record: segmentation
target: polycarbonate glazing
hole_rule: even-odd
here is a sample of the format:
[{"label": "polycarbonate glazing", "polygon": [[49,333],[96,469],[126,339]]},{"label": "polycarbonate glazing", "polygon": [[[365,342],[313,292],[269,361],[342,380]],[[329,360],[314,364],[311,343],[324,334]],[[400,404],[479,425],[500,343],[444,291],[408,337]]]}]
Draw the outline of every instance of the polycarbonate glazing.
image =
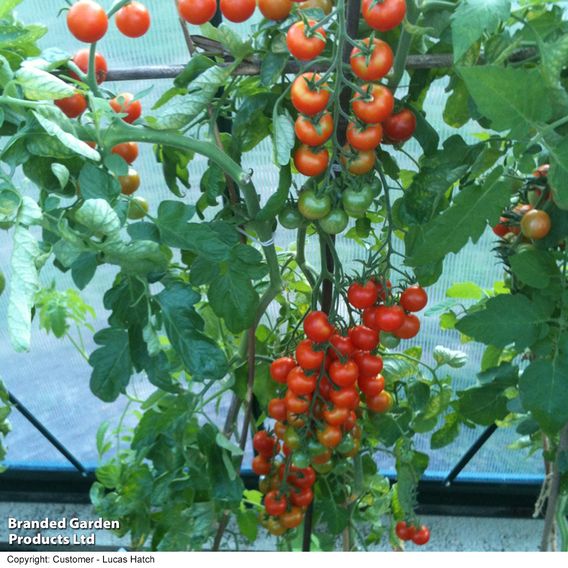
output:
[{"label": "polycarbonate glazing", "polygon": [[[90,367],[67,340],[58,340],[35,329],[31,354],[15,354],[11,349],[6,327],[7,293],[0,298],[0,372],[9,388],[86,467],[96,467],[95,434],[100,423],[108,419],[115,426],[128,404],[124,396],[112,404],[104,404],[89,392]],[[174,0],[144,0],[152,15],[152,27],[144,38],[133,40],[120,35],[113,23],[99,47],[112,68],[165,64],[183,64],[188,60],[187,49],[180,31]],[[516,438],[514,431],[506,430],[495,434],[463,473],[461,477],[497,480],[532,479],[541,475],[542,467],[538,456],[527,457],[523,451],[506,449]],[[470,281],[489,288],[503,276],[491,252],[494,239],[490,230],[476,246],[469,245],[458,255],[450,255],[445,262],[445,272],[438,284],[429,290],[431,306],[443,300],[447,287],[456,281]],[[16,412],[13,419],[14,429],[8,439],[9,447],[8,462],[10,466],[45,468],[71,467],[69,463],[59,454]],[[65,4],[63,0],[24,0],[18,9],[19,18],[29,23],[38,22],[47,26],[50,32],[40,41],[43,48],[54,46],[72,53],[82,46],[67,31],[64,15],[56,15]],[[440,331],[437,318],[424,318],[420,342],[425,353],[431,353],[436,344],[466,351],[470,360],[465,367],[453,372],[458,390],[474,383],[482,353],[482,346],[472,343],[461,345],[457,333]],[[136,165],[143,179],[139,193],[149,200],[154,211],[161,200],[171,197],[163,181],[160,167],[155,161],[151,148],[145,146]],[[245,166],[253,168],[256,186],[265,200],[277,186],[277,169],[271,164],[272,148],[267,140],[245,157]],[[440,478],[446,475],[482,431],[466,429],[452,445],[431,454],[428,477]],[[439,82],[431,90],[425,105],[429,119],[438,129],[442,140],[457,132],[472,142],[476,131],[472,122],[458,132],[444,124],[441,116],[446,95],[444,82]],[[102,294],[110,286],[116,270],[104,266],[81,295],[96,310],[97,318],[90,323],[98,330],[105,326],[106,313],[102,305]],[[151,92],[143,98],[144,107],[149,108],[170,85],[169,81],[153,80],[104,85],[111,91],[138,93],[152,86]],[[186,198],[192,202],[199,194],[199,180],[206,167],[206,160],[197,157],[190,166],[192,188]],[[355,269],[354,258],[361,251],[350,241],[339,237],[338,245],[348,273]],[[55,280],[60,291],[72,286],[71,278],[47,265],[42,272],[42,283],[48,284]],[[9,277],[10,236],[0,232],[0,265]],[[142,376],[133,378],[129,392],[133,398],[143,398],[153,389]],[[285,249],[291,244],[293,233],[280,230],[276,236],[277,244]],[[318,266],[316,242],[308,242],[307,256],[311,263]],[[387,455],[378,458],[383,470],[393,469]],[[83,334],[87,353],[95,348],[88,332]],[[405,147],[409,153],[416,156],[420,154],[417,144],[412,142]],[[36,192],[29,182],[21,178],[22,187],[33,196]],[[398,154],[402,167],[411,167],[411,161]],[[421,450],[429,451],[427,438],[418,441]],[[131,403],[127,411],[129,417],[136,404]],[[236,28],[246,32],[248,24]],[[102,4],[110,7],[111,1]]]}]

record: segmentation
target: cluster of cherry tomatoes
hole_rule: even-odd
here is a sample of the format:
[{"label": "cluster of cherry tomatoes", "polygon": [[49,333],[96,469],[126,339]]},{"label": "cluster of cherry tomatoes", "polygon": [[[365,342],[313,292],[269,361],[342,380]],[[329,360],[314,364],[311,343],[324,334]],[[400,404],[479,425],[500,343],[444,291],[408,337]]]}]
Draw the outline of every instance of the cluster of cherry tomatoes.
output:
[{"label": "cluster of cherry tomatoes", "polygon": [[[94,0],[80,0],[71,6],[67,14],[68,27],[73,36],[86,43],[94,43],[103,38],[108,29],[108,16],[104,9]],[[127,37],[136,38],[145,34],[150,26],[150,16],[146,7],[138,1],[131,1],[118,10],[115,15],[115,21],[118,29]],[[134,141],[115,145],[110,151],[123,158],[129,167],[127,175],[118,176],[122,193],[129,196],[136,192],[140,186],[140,176],[132,166],[139,154],[138,146]],[[130,92],[123,92],[109,100],[110,108],[126,122],[133,123],[142,116],[142,104]],[[88,105],[86,97],[79,85],[75,95],[54,102],[65,115],[74,119],[79,118],[87,109]],[[134,220],[143,218],[149,210],[148,202],[142,197],[131,198],[129,206],[128,217]],[[94,75],[97,85],[101,84],[107,79],[108,67],[105,57],[96,51],[94,62]],[[89,73],[90,48],[84,48],[77,51],[71,61],[85,76]],[[69,79],[80,83],[81,79],[76,73],[70,72]]]},{"label": "cluster of cherry tomatoes", "polygon": [[[382,374],[383,361],[377,350],[381,341],[380,331],[396,332],[405,326],[406,311],[420,311],[427,303],[426,291],[417,286],[409,287],[402,293],[399,306],[374,305],[386,299],[381,285],[369,280],[364,286],[356,282],[349,287],[348,296],[351,306],[363,310],[378,310],[372,327],[365,324],[352,326],[343,334],[331,324],[326,314],[320,311],[311,311],[304,320],[305,337],[297,346],[293,357],[280,357],[271,364],[270,373],[273,380],[282,386],[281,396],[270,401],[267,415],[275,421],[272,431],[261,430],[254,436],[253,445],[257,453],[252,462],[253,471],[263,477],[260,487],[265,496],[264,503],[267,518],[263,520],[270,533],[278,535],[300,524],[306,508],[313,499],[312,486],[316,478],[316,473],[325,474],[333,469],[333,460],[355,456],[360,450],[362,432],[357,420],[366,412],[383,413],[390,411],[394,403],[393,395],[385,389],[385,378]],[[401,337],[409,337],[410,333],[401,333]]]},{"label": "cluster of cherry tomatoes", "polygon": [[[527,239],[534,240],[540,240],[546,237],[550,233],[552,226],[552,222],[549,214],[544,210],[535,208],[529,203],[524,204],[520,203],[511,209],[505,211],[498,224],[493,227],[493,232],[501,238],[507,238],[521,235]],[[545,164],[537,169],[532,176],[538,180],[545,180],[548,174],[549,165]],[[535,201],[540,202],[543,190],[542,187],[535,187],[532,196]],[[548,191],[545,200],[548,204],[551,200],[551,195]]]},{"label": "cluster of cherry tomatoes", "polygon": [[416,527],[404,521],[397,522],[395,529],[396,534],[402,541],[411,541],[418,545],[424,545],[428,543],[430,539],[430,531],[427,526],[423,525]]},{"label": "cluster of cherry tomatoes", "polygon": [[[381,333],[381,342],[387,347],[396,347],[400,339],[410,339],[416,337],[420,330],[420,319],[414,314],[426,308],[428,300],[427,292],[418,285],[409,286],[401,293],[398,303],[386,304],[387,294],[383,285],[371,279],[363,283],[355,282],[349,287],[348,294],[349,303],[355,308],[362,310],[362,319],[365,326],[370,329]],[[390,292],[390,282],[386,282],[386,291]]]},{"label": "cluster of cherry tomatoes", "polygon": [[[178,8],[180,16],[189,23],[195,25],[202,25],[211,20],[219,9],[225,19],[236,23],[241,23],[251,18],[257,6],[257,0],[210,0],[178,0]],[[258,0],[258,7],[263,16],[269,20],[280,21],[288,17],[295,3],[302,9],[318,7],[328,13],[331,9],[331,0]]]}]

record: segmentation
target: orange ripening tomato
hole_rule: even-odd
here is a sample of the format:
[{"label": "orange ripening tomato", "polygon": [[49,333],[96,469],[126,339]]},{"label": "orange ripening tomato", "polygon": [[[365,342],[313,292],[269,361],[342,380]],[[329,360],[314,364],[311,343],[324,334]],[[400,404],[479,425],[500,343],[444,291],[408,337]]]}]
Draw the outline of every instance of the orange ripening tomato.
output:
[{"label": "orange ripening tomato", "polygon": [[136,121],[142,114],[142,106],[140,100],[134,100],[134,95],[130,93],[126,92],[125,93],[121,93],[114,98],[110,100],[110,107],[117,113],[122,114],[126,114],[126,116],[122,117],[125,122],[132,123]]},{"label": "orange ripening tomato", "polygon": [[334,124],[332,116],[329,112],[325,112],[317,121],[303,115],[299,115],[295,122],[295,132],[298,139],[304,144],[313,147],[323,145],[331,136],[333,132]]},{"label": "orange ripening tomato", "polygon": [[324,111],[329,102],[330,94],[326,83],[316,86],[320,79],[320,75],[313,73],[304,73],[296,78],[291,88],[291,98],[293,106],[300,112],[308,116],[312,116]]},{"label": "orange ripening tomato", "polygon": [[135,0],[125,5],[116,13],[115,20],[117,27],[122,34],[131,38],[137,38],[146,34],[150,27],[151,21],[150,14],[147,8],[140,2]]},{"label": "orange ripening tomato", "polygon": [[267,19],[275,21],[278,21],[286,19],[290,13],[293,5],[291,0],[258,0],[258,6],[263,16]]},{"label": "orange ripening tomato", "polygon": [[[97,84],[103,83],[106,79],[108,71],[108,67],[105,57],[98,52],[95,53],[95,75]],[[88,48],[77,51],[73,57],[72,61],[82,72],[88,74],[90,51]],[[79,78],[76,74],[71,72],[70,76],[75,79],[79,80]]]},{"label": "orange ripening tomato", "polygon": [[138,158],[139,152],[138,144],[134,142],[127,142],[116,145],[112,148],[111,152],[120,156],[129,164],[131,164]]},{"label": "orange ripening tomato", "polygon": [[249,19],[253,14],[256,8],[256,0],[220,0],[220,9],[224,17],[233,22],[240,23]]},{"label": "orange ripening tomato", "polygon": [[217,11],[217,4],[216,0],[178,0],[178,10],[181,17],[190,24],[197,25],[201,25],[211,20]]},{"label": "orange ripening tomato", "polygon": [[374,167],[376,160],[376,155],[373,150],[361,151],[355,150],[347,144],[344,147],[344,152],[341,157],[342,162],[350,173],[354,175],[363,175],[371,171]]},{"label": "orange ripening tomato", "polygon": [[350,122],[348,125],[346,134],[348,143],[355,149],[361,151],[367,151],[376,149],[382,141],[383,133],[383,129],[380,124],[370,125],[360,128],[354,122]]},{"label": "orange ripening tomato", "polygon": [[314,177],[322,174],[327,169],[329,162],[329,151],[325,148],[321,148],[318,150],[305,145],[303,145],[298,148],[294,154],[294,164],[297,170],[302,174],[309,177]]},{"label": "orange ripening tomato", "polygon": [[392,407],[394,402],[391,394],[386,391],[382,391],[377,395],[373,397],[368,397],[366,402],[369,409],[374,412],[379,413],[385,413],[389,411]]},{"label": "orange ripening tomato", "polygon": [[547,236],[551,230],[552,224],[550,216],[544,211],[534,209],[536,210],[531,210],[524,214],[521,220],[521,231],[525,237],[535,240],[540,240]]},{"label": "orange ripening tomato", "polygon": [[108,27],[108,18],[104,9],[96,2],[92,0],[80,0],[72,5],[67,14],[67,24],[70,32],[79,40],[86,43],[94,43],[100,40],[106,34]]}]

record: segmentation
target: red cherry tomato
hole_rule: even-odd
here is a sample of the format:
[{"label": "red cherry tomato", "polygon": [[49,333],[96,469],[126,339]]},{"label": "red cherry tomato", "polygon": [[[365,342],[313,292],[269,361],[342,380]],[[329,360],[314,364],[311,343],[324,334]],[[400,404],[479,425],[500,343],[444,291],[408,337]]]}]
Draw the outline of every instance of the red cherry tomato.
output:
[{"label": "red cherry tomato", "polygon": [[326,33],[322,26],[311,31],[318,23],[314,20],[308,20],[310,31],[306,29],[304,21],[298,21],[290,27],[287,33],[286,40],[289,51],[294,57],[302,61],[312,60],[322,53],[325,48],[326,42]]},{"label": "red cherry tomato", "polygon": [[190,24],[197,25],[201,25],[211,20],[217,11],[217,4],[216,0],[178,0],[178,10],[181,17]]},{"label": "red cherry tomato", "polygon": [[336,426],[341,426],[346,422],[349,417],[350,410],[346,408],[342,408],[332,407],[331,409],[327,409],[323,411],[323,419],[329,424]]},{"label": "red cherry tomato", "polygon": [[297,395],[290,390],[289,389],[286,393],[284,400],[285,400],[286,406],[288,412],[294,414],[303,414],[309,411],[310,403],[311,399],[305,395],[301,397]]},{"label": "red cherry tomato", "polygon": [[276,398],[270,400],[268,407],[268,415],[272,418],[276,420],[281,422],[286,420],[287,414],[287,406],[285,400]]},{"label": "red cherry tomato", "polygon": [[372,99],[368,100],[360,94],[357,94],[352,104],[354,114],[363,122],[369,124],[376,124],[384,121],[392,114],[394,107],[394,98],[391,91],[387,87],[380,85],[367,84],[362,87],[363,91],[367,93],[367,97],[372,97]]},{"label": "red cherry tomato", "polygon": [[401,295],[400,304],[406,311],[413,312],[418,312],[425,308],[428,302],[428,296],[425,290],[418,285],[414,285],[407,288]]},{"label": "red cherry tomato", "polygon": [[267,514],[271,516],[280,516],[286,511],[287,507],[287,500],[285,495],[281,494],[280,495],[278,491],[274,490],[265,495],[264,504]]},{"label": "red cherry tomato", "polygon": [[270,369],[270,374],[273,380],[278,383],[282,384],[286,384],[288,375],[292,369],[296,367],[296,363],[293,358],[287,357],[281,357],[272,362]]},{"label": "red cherry tomato", "polygon": [[355,351],[355,347],[352,342],[351,338],[338,335],[339,334],[333,334],[329,340],[333,348],[328,349],[328,355],[331,360],[339,359],[339,356],[346,357],[350,357]]},{"label": "red cherry tomato", "polygon": [[271,470],[271,463],[267,460],[265,456],[261,454],[254,457],[252,461],[252,470],[258,475],[268,475]]},{"label": "red cherry tomato", "polygon": [[412,537],[412,541],[416,544],[421,546],[427,544],[430,539],[430,530],[426,526],[422,525],[416,532]]},{"label": "red cherry tomato", "polygon": [[66,98],[57,100],[55,102],[56,106],[60,108],[64,114],[70,118],[76,118],[82,114],[87,108],[87,101],[84,95],[80,93],[76,93],[76,94]]},{"label": "red cherry tomato", "polygon": [[[96,52],[95,57],[95,75],[97,84],[103,83],[106,79],[108,68],[106,60],[99,52]],[[90,50],[86,48],[77,51],[73,57],[72,61],[83,73],[87,74],[89,66]],[[70,76],[78,80],[79,78],[76,74],[71,72]]]},{"label": "red cherry tomato", "polygon": [[364,284],[362,284],[355,282],[348,288],[348,299],[350,304],[357,309],[364,309],[373,306],[377,300],[378,296],[378,290],[375,284],[371,279]]},{"label": "red cherry tomato", "polygon": [[249,19],[254,13],[256,6],[256,0],[220,0],[220,9],[224,17],[233,22],[240,23]]},{"label": "red cherry tomato", "polygon": [[383,133],[383,129],[380,124],[374,125],[368,125],[362,129],[353,122],[349,122],[346,134],[348,143],[355,149],[361,151],[370,151],[376,149],[382,140]]},{"label": "red cherry tomato", "polygon": [[300,112],[308,116],[312,116],[321,112],[327,107],[330,97],[330,93],[327,88],[327,84],[320,85],[316,87],[315,85],[320,80],[320,76],[315,73],[305,73],[296,78],[291,89],[291,98],[293,106]]},{"label": "red cherry tomato", "polygon": [[363,311],[362,318],[363,324],[367,327],[380,331],[377,325],[376,320],[376,313],[377,307],[374,306],[367,308]]},{"label": "red cherry tomato", "polygon": [[412,539],[412,538],[416,532],[416,528],[408,525],[405,521],[401,521],[397,523],[395,530],[396,533],[399,538],[404,541],[408,541]]},{"label": "red cherry tomato", "polygon": [[317,343],[327,342],[334,333],[334,328],[329,322],[327,314],[321,311],[313,311],[307,315],[304,321],[304,330],[307,338]]},{"label": "red cherry tomato", "polygon": [[413,135],[416,129],[417,122],[414,113],[408,109],[404,109],[398,113],[393,114],[383,122],[383,128],[385,137],[390,143],[398,144],[409,140]]},{"label": "red cherry tomato", "polygon": [[360,404],[360,399],[359,395],[354,387],[348,387],[346,388],[342,388],[338,390],[331,389],[329,394],[331,402],[337,407],[341,408],[345,408],[353,410]]},{"label": "red cherry tomato", "polygon": [[305,370],[315,370],[320,368],[324,361],[325,353],[322,351],[314,351],[313,346],[314,345],[312,341],[308,339],[301,341],[297,347],[296,352],[296,359],[299,365]]},{"label": "red cherry tomato", "polygon": [[373,398],[380,394],[384,390],[385,384],[384,376],[380,375],[374,376],[360,376],[358,380],[358,385],[360,390],[364,393],[366,397]]},{"label": "red cherry tomato", "polygon": [[294,155],[294,163],[298,171],[302,174],[309,177],[314,177],[320,175],[326,170],[329,163],[329,153],[326,148],[322,148],[316,150],[305,145],[301,145],[296,151]]},{"label": "red cherry tomato", "polygon": [[150,14],[147,8],[140,2],[134,0],[124,6],[116,13],[115,20],[117,27],[121,33],[130,38],[137,38],[145,35],[150,27],[151,21]]},{"label": "red cherry tomato", "polygon": [[305,374],[302,368],[298,366],[291,370],[288,375],[287,384],[290,391],[297,395],[309,395],[315,391],[317,381],[317,377],[315,374],[309,376]]},{"label": "red cherry tomato", "polygon": [[80,0],[72,5],[67,14],[67,24],[70,31],[78,40],[87,43],[94,43],[101,39],[106,33],[108,28],[108,18],[104,9],[96,2],[92,0]]},{"label": "red cherry tomato", "polygon": [[314,497],[312,487],[306,487],[301,489],[297,487],[291,488],[289,497],[292,504],[299,507],[308,507],[312,502]]},{"label": "red cherry tomato", "polygon": [[383,370],[383,361],[381,357],[377,356],[362,351],[355,353],[354,357],[353,357],[358,367],[360,375],[367,376],[376,376]]},{"label": "red cherry tomato", "polygon": [[279,444],[266,430],[261,430],[256,433],[253,438],[253,448],[260,454],[266,457],[271,457],[278,452],[279,448]]},{"label": "red cherry tomato", "polygon": [[355,347],[364,351],[371,351],[375,349],[379,342],[379,333],[375,330],[369,328],[365,326],[356,326],[350,330],[350,336]]},{"label": "red cherry tomato", "polygon": [[123,118],[124,121],[128,123],[132,123],[140,117],[142,113],[142,106],[140,100],[133,100],[135,95],[125,92],[110,100],[110,105],[116,113],[127,114]]},{"label": "red cherry tomato", "polygon": [[351,67],[355,75],[361,79],[370,82],[379,80],[388,74],[393,64],[394,55],[389,45],[385,42],[379,39],[373,39],[373,47],[369,55],[368,48],[370,42],[370,38],[365,38],[362,43],[368,47],[364,50],[357,47],[353,48],[350,58]]},{"label": "red cherry tomato", "polygon": [[420,321],[418,317],[412,314],[410,314],[405,316],[403,323],[400,327],[393,331],[393,334],[397,337],[401,339],[409,339],[413,338],[417,336],[420,330]]},{"label": "red cherry tomato", "polygon": [[353,386],[357,380],[359,373],[359,369],[356,363],[352,360],[348,360],[344,363],[338,360],[331,363],[329,371],[329,375],[334,384],[343,388]]},{"label": "red cherry tomato", "polygon": [[323,145],[331,136],[333,132],[334,124],[332,116],[329,112],[325,112],[317,121],[307,117],[299,115],[295,123],[295,132],[298,139],[304,144],[313,147]]},{"label": "red cherry tomato", "polygon": [[[287,482],[295,487],[302,489],[311,488],[314,484],[316,480],[316,474],[312,467],[303,468],[299,468],[293,465],[289,468],[289,474],[287,478]],[[280,477],[283,478],[284,469],[281,465],[280,472]]]},{"label": "red cherry tomato", "polygon": [[374,0],[363,0],[362,5],[362,13],[365,20],[369,26],[377,30],[384,32],[388,31],[400,25],[404,19],[406,12],[406,0],[385,0],[378,2]]},{"label": "red cherry tomato", "polygon": [[405,317],[404,309],[397,305],[391,306],[378,306],[376,313],[376,321],[377,325],[382,331],[393,332],[399,328],[404,323]]},{"label": "red cherry tomato", "polygon": [[127,142],[116,145],[112,148],[111,152],[120,156],[129,164],[131,164],[138,158],[139,152],[138,144],[134,142]]},{"label": "red cherry tomato", "polygon": [[263,16],[269,20],[278,21],[286,19],[290,13],[292,6],[292,0],[258,0],[258,6]]}]

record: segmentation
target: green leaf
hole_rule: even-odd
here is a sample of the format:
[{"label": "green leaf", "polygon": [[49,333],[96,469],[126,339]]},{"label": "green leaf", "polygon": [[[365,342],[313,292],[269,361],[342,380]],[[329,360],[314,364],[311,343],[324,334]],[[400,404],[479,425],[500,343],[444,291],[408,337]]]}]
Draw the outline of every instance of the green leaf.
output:
[{"label": "green leaf", "polygon": [[446,415],[444,421],[444,425],[438,430],[432,434],[430,445],[431,449],[439,449],[448,445],[455,441],[459,434],[459,428],[460,422],[458,413],[451,413]]},{"label": "green leaf", "polygon": [[273,145],[275,156],[275,161],[277,165],[282,166],[289,164],[292,150],[295,144],[295,138],[294,123],[288,111],[285,110],[283,114],[278,114],[276,107],[273,118],[273,126],[274,130],[273,135]]},{"label": "green leaf", "polygon": [[203,333],[204,323],[194,306],[200,300],[200,296],[189,286],[180,282],[173,282],[156,297],[162,308],[166,332],[170,341],[194,379],[195,380],[220,379],[227,373],[227,363],[225,355],[215,342]]},{"label": "green leaf", "polygon": [[545,122],[550,118],[551,108],[548,91],[546,85],[542,80],[539,71],[535,69],[504,68],[499,66],[479,66],[469,68],[461,67],[457,70],[465,82],[472,98],[480,112],[491,121],[491,127],[495,130],[499,131],[510,130],[511,137],[523,139],[541,123]]},{"label": "green leaf", "polygon": [[484,297],[483,289],[476,284],[472,282],[462,282],[458,283],[455,283],[447,289],[446,293],[446,297],[453,298],[474,300],[478,300]]},{"label": "green leaf", "polygon": [[552,191],[555,203],[563,210],[568,210],[568,139],[564,137],[558,146],[549,145],[550,161],[550,169],[548,178]]},{"label": "green leaf", "polygon": [[512,270],[516,277],[522,282],[534,288],[541,289],[545,289],[550,287],[553,281],[557,289],[560,283],[560,272],[553,256],[546,251],[534,249],[524,249],[509,258],[509,262]]},{"label": "green leaf", "polygon": [[94,335],[95,343],[101,346],[90,355],[89,362],[93,369],[90,384],[91,390],[97,397],[106,402],[112,402],[117,399],[120,393],[124,392],[132,374],[132,363],[130,357],[130,347],[127,332],[121,329],[113,328],[107,328]]},{"label": "green leaf", "polygon": [[7,15],[18,5],[23,1],[21,0],[3,0],[3,2],[0,6],[0,18],[4,18]]},{"label": "green leaf", "polygon": [[208,292],[208,297],[212,308],[218,316],[223,318],[230,331],[237,333],[250,327],[255,320],[259,297],[249,279],[231,266],[226,272],[211,282]]},{"label": "green leaf", "polygon": [[195,78],[189,85],[187,95],[175,97],[146,118],[147,122],[153,127],[160,130],[179,129],[187,125],[208,107],[215,96],[220,87],[225,84],[230,75],[230,69],[216,66],[206,70]]},{"label": "green leaf", "polygon": [[36,262],[41,253],[38,244],[32,233],[22,225],[18,225],[13,236],[13,247],[11,263],[11,273],[10,292],[8,308],[8,325],[12,346],[18,352],[28,351],[31,343],[31,311],[34,305],[35,296],[39,288],[39,277]]},{"label": "green leaf", "polygon": [[215,65],[215,61],[204,55],[198,53],[191,57],[191,58],[181,73],[175,78],[174,83],[177,88],[186,88],[191,82],[205,71]]},{"label": "green leaf", "polygon": [[78,180],[81,195],[85,200],[101,198],[109,202],[113,202],[116,197],[121,193],[120,185],[117,179],[105,170],[90,163],[85,163],[80,172]]},{"label": "green leaf", "polygon": [[87,228],[93,233],[97,235],[102,235],[109,236],[116,235],[120,230],[121,224],[117,214],[108,203],[103,199],[87,199],[76,213],[76,220]]},{"label": "green leaf", "polygon": [[65,146],[77,154],[91,160],[98,161],[100,160],[100,154],[95,150],[73,135],[65,131],[56,123],[43,116],[39,112],[33,111],[33,115],[45,131],[51,136],[55,138]]},{"label": "green leaf", "polygon": [[289,53],[280,53],[268,52],[262,60],[260,72],[260,78],[261,84],[265,87],[271,87],[282,75],[287,63],[289,60]]},{"label": "green leaf", "polygon": [[166,271],[169,265],[171,258],[171,251],[164,246],[152,241],[137,240],[129,243],[115,240],[105,242],[103,250],[105,261],[111,264],[119,265],[127,273],[146,275],[152,273],[162,273]]},{"label": "green leaf", "polygon": [[69,177],[70,175],[69,171],[67,167],[61,164],[57,163],[51,163],[51,170],[58,180],[62,189],[65,189],[69,181]]},{"label": "green leaf", "polygon": [[76,93],[73,86],[52,75],[49,73],[31,65],[27,65],[22,67],[15,73],[15,80],[23,89],[26,98],[37,101],[44,100],[56,100],[72,96]]},{"label": "green leaf", "polygon": [[256,540],[258,533],[258,517],[256,513],[252,510],[239,510],[237,513],[237,522],[239,529],[241,533],[249,542],[253,542]]},{"label": "green leaf", "polygon": [[448,97],[444,108],[443,117],[445,123],[454,128],[460,128],[466,124],[470,119],[470,111],[468,106],[469,98],[469,94],[466,86],[463,80],[455,75],[450,84],[453,88],[452,92]]},{"label": "green leaf", "polygon": [[201,33],[206,37],[214,40],[222,44],[236,60],[242,60],[253,52],[250,40],[244,41],[241,38],[233,29],[223,23],[217,27],[208,22],[200,26]]},{"label": "green leaf", "polygon": [[507,363],[494,370],[493,380],[484,384],[467,389],[458,393],[458,405],[459,411],[463,417],[477,424],[488,426],[499,420],[503,420],[509,413],[507,405],[509,400],[505,394],[506,390],[515,385],[517,381],[518,370]]},{"label": "green leaf", "polygon": [[87,252],[80,255],[71,266],[73,282],[81,291],[87,286],[94,276],[95,273],[98,266],[97,253]]},{"label": "green leaf", "polygon": [[507,20],[510,14],[511,8],[511,4],[510,0],[464,0],[456,5],[457,7],[451,18],[452,40],[454,51],[454,61],[458,61],[474,43],[480,39],[484,33],[492,33],[496,31],[501,21]]},{"label": "green leaf", "polygon": [[568,352],[560,352],[551,360],[538,360],[533,362],[525,369],[520,378],[519,385],[520,394],[523,405],[526,410],[530,411],[543,430],[549,435],[553,435],[560,431],[568,421]]},{"label": "green leaf", "polygon": [[467,356],[464,352],[450,349],[443,346],[436,346],[433,352],[433,357],[439,366],[446,365],[452,368],[459,368],[464,367],[467,363]]},{"label": "green leaf", "polygon": [[475,243],[479,240],[485,231],[487,224],[496,224],[502,211],[509,203],[511,191],[511,184],[510,180],[501,179],[502,170],[498,168],[490,175],[483,186],[469,185],[456,196],[451,207],[435,218],[422,229],[421,237],[410,251],[410,257],[407,261],[410,266],[422,266],[442,259],[450,252],[457,253],[465,246],[470,239]]},{"label": "green leaf", "polygon": [[156,225],[160,231],[164,243],[175,248],[187,248],[187,244],[191,241],[191,235],[187,234],[189,229],[188,222],[195,214],[195,207],[178,201],[166,200],[160,203]]},{"label": "green leaf", "polygon": [[505,347],[513,343],[520,349],[528,347],[541,337],[546,328],[545,324],[546,318],[539,307],[524,295],[500,295],[488,300],[483,309],[472,313],[463,318],[456,324],[456,328],[462,333],[480,342],[498,347]]}]

